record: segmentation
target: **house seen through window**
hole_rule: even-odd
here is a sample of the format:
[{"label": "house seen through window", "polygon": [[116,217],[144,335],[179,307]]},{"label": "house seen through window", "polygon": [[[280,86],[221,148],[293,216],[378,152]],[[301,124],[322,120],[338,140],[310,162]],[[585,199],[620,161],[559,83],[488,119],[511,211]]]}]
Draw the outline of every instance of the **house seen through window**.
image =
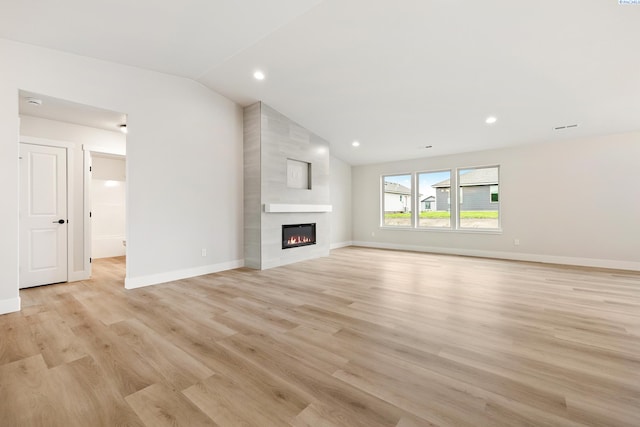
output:
[{"label": "house seen through window", "polygon": [[412,174],[405,174],[403,175],[397,175],[383,176],[383,198],[382,202],[383,208],[383,217],[382,224],[385,226],[390,226],[411,227],[413,222],[412,217]]},{"label": "house seen through window", "polygon": [[499,167],[487,167],[481,168],[460,169],[458,172],[458,186],[464,193],[464,200],[461,197],[459,213],[459,228],[466,228],[495,229],[499,228],[499,214],[498,195]]},{"label": "house seen through window", "polygon": [[496,203],[500,200],[499,199],[498,185],[494,185],[490,186],[490,194],[491,202]]},{"label": "house seen through window", "polygon": [[420,208],[418,226],[419,227],[451,228],[451,216],[449,188],[440,188],[435,185],[439,182],[450,180],[451,175],[451,171],[440,171],[434,172],[417,173],[420,198]]}]

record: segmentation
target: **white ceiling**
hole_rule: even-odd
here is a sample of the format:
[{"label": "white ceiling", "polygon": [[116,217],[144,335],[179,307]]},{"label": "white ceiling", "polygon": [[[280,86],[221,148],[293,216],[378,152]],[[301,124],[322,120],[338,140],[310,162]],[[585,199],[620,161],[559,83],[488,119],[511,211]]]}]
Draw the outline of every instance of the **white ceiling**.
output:
[{"label": "white ceiling", "polygon": [[[640,5],[619,5],[617,0],[543,0],[528,2],[498,0],[472,1],[428,0],[269,0],[224,1],[220,0],[55,1],[24,0],[1,4],[0,37],[192,78],[245,106],[260,99],[331,142],[332,153],[353,164],[360,164],[446,154],[640,129]],[[254,69],[263,69],[268,77],[260,82],[251,78]],[[490,127],[483,122],[488,115],[495,115],[499,121]],[[554,132],[553,127],[578,123],[578,127]],[[362,143],[356,150],[350,143],[356,139]]]}]

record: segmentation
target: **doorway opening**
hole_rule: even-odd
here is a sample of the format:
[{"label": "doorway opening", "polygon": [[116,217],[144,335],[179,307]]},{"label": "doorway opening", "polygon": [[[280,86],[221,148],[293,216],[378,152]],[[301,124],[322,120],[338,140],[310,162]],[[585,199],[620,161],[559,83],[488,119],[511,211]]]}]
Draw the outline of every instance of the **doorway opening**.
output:
[{"label": "doorway opening", "polygon": [[[19,96],[21,158],[20,249],[20,288],[63,282],[86,280],[91,277],[91,263],[96,256],[102,258],[113,254],[121,257],[125,255],[126,227],[126,134],[127,115],[121,113],[21,90]],[[56,216],[56,225],[53,218],[47,218],[47,227],[30,222],[28,217],[43,219],[45,214]],[[56,264],[59,275],[44,274]],[[94,228],[94,208],[100,216],[99,224]],[[55,188],[50,185],[49,175],[60,181]],[[99,169],[94,186],[93,162]],[[54,208],[53,199],[60,202]],[[120,247],[115,249],[116,237]],[[91,203],[95,196],[97,205]]]},{"label": "doorway opening", "polygon": [[91,223],[92,229],[91,234],[92,238],[91,247],[92,259],[96,259],[126,256],[126,157],[117,155],[91,152],[91,188],[89,192],[91,203]]}]

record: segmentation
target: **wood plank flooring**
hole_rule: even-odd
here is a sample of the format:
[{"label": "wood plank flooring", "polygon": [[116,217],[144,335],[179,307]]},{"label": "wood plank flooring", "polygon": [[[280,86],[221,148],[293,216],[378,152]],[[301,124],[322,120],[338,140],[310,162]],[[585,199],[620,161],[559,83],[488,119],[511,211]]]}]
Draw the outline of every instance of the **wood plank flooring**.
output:
[{"label": "wood plank flooring", "polygon": [[96,260],[93,280],[21,290],[22,312],[0,316],[0,426],[319,426],[398,426],[640,426],[640,273],[349,247],[333,251],[329,257],[264,271],[240,269],[129,291],[123,288],[124,258]]}]

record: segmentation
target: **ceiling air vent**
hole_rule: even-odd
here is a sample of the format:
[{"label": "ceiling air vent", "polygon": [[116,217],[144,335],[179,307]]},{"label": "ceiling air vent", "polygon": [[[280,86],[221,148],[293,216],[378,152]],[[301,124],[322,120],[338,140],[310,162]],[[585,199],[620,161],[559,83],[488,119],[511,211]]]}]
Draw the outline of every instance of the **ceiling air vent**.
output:
[{"label": "ceiling air vent", "polygon": [[39,106],[43,103],[41,99],[33,97],[26,97],[25,100],[27,104],[32,105]]},{"label": "ceiling air vent", "polygon": [[578,124],[572,124],[570,125],[566,125],[554,127],[553,129],[557,131],[561,130],[574,128],[578,127]]}]

